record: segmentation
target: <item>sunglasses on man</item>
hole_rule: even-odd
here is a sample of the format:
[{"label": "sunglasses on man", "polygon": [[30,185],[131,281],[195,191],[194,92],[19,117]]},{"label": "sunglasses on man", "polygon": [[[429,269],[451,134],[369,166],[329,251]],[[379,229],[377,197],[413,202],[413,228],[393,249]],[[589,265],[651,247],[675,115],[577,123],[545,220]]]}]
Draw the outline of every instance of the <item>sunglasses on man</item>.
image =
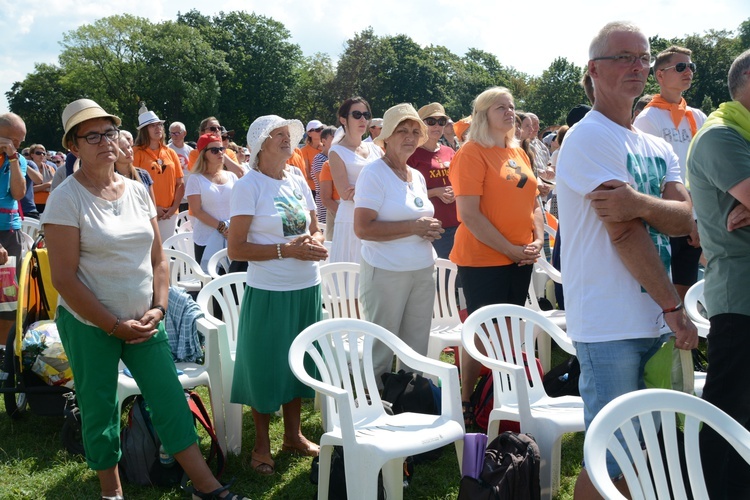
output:
[{"label": "sunglasses on man", "polygon": [[696,64],[692,62],[689,63],[681,62],[671,66],[660,69],[663,71],[666,71],[674,68],[677,73],[683,73],[688,67],[692,73],[696,73]]}]

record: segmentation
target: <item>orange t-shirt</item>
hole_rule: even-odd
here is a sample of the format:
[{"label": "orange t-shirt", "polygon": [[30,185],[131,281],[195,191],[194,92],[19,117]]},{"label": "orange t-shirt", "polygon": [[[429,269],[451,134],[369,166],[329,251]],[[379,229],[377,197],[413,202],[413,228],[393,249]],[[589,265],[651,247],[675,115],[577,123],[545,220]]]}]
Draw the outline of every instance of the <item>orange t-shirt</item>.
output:
[{"label": "orange t-shirt", "polygon": [[[287,164],[298,167],[301,171],[310,186],[310,177],[308,172],[306,168],[305,161],[302,153],[299,148],[295,148],[292,156],[289,160]],[[311,191],[314,191],[314,182],[312,185]]]},{"label": "orange t-shirt", "polygon": [[[480,196],[479,210],[501,234],[514,245],[523,245],[531,243],[534,239],[534,207],[537,190],[537,183],[526,154],[521,148],[502,148],[498,147],[486,148],[470,140],[458,150],[451,163],[449,177],[456,196]],[[488,267],[514,264],[512,260],[481,242],[473,235],[465,225],[461,224],[457,229],[450,259],[458,265],[470,267]]]},{"label": "orange t-shirt", "polygon": [[299,150],[305,162],[306,167],[304,171],[307,179],[308,184],[313,192],[315,189],[315,185],[310,172],[314,157],[322,151],[316,148],[309,143],[308,143]]},{"label": "orange t-shirt", "polygon": [[[194,148],[189,154],[188,161],[188,169],[192,171],[193,166],[199,154],[198,150]],[[227,156],[235,162],[239,163],[237,158],[235,152],[229,149],[226,149],[225,152]]]},{"label": "orange t-shirt", "polygon": [[331,181],[332,185],[332,199],[335,200],[341,199],[337,191],[331,174],[329,162],[326,160],[322,166],[321,171],[319,174],[319,182],[326,181]]},{"label": "orange t-shirt", "polygon": [[134,147],[133,156],[133,165],[147,171],[152,176],[156,205],[159,207],[167,208],[173,206],[177,180],[183,178],[183,173],[179,158],[174,150],[161,144],[159,150],[152,150],[147,146],[142,146]]}]

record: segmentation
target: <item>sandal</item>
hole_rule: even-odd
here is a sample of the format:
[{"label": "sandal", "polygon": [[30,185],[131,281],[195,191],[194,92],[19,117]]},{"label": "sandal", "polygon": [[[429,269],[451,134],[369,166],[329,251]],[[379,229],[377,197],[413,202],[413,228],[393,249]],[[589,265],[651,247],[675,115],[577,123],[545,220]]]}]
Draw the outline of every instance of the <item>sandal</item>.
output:
[{"label": "sandal", "polygon": [[462,408],[463,414],[464,424],[467,429],[475,424],[475,418],[474,413],[475,409],[473,405],[470,401],[462,401]]},{"label": "sandal", "polygon": [[282,445],[282,452],[289,452],[303,456],[312,457],[318,457],[319,455],[320,447],[316,444],[311,442],[303,437],[300,441],[290,444],[285,441]]},{"label": "sandal", "polygon": [[255,451],[252,451],[251,456],[251,466],[255,472],[261,475],[269,476],[274,474],[275,470],[275,463],[271,457],[270,453],[266,454],[261,454]]},{"label": "sandal", "polygon": [[[249,498],[229,491],[229,488],[233,481],[229,481],[231,482],[209,493],[203,493],[193,488],[192,491],[192,496],[193,500],[211,499],[234,500],[250,500]],[[226,491],[226,496],[219,496]]]}]

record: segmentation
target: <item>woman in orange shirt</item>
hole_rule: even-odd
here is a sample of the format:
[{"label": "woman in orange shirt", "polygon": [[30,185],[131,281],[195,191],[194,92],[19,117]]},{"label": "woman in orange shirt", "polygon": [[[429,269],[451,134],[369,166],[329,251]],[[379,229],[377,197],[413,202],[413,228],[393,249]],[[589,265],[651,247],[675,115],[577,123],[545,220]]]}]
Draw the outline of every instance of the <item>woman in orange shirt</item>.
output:
[{"label": "woman in orange shirt", "polygon": [[[457,230],[450,258],[458,267],[469,314],[483,306],[498,303],[524,305],[534,264],[542,249],[544,230],[541,212],[537,200],[537,183],[528,158],[515,137],[515,105],[511,94],[506,88],[494,87],[483,92],[475,100],[468,140],[458,151],[452,161],[449,177],[454,190],[460,225]],[[469,400],[480,371],[480,364],[465,353],[461,358],[462,401]],[[464,419],[470,423],[473,410],[468,403],[464,403]]]},{"label": "woman in orange shirt", "polygon": [[153,111],[147,111],[143,106],[139,118],[138,132],[133,146],[133,165],[143,169],[151,175],[156,202],[157,219],[160,235],[162,241],[174,234],[177,220],[174,216],[178,210],[184,194],[184,184],[183,173],[179,159],[176,153],[166,145],[164,123]]}]

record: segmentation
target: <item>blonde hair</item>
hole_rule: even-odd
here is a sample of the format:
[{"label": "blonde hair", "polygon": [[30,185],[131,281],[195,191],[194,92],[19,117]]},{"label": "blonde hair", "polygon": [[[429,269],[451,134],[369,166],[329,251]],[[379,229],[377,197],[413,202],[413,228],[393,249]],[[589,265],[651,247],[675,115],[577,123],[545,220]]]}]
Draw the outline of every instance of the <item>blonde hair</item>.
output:
[{"label": "blonde hair", "polygon": [[191,173],[201,174],[206,171],[207,167],[207,161],[205,160],[205,156],[207,148],[200,151],[195,161],[191,170]]},{"label": "blonde hair", "polygon": [[[468,132],[468,141],[475,142],[485,147],[491,147],[495,146],[495,141],[491,134],[487,114],[488,109],[498,101],[500,97],[506,96],[513,101],[513,97],[511,93],[507,88],[501,87],[491,87],[480,94],[476,97],[473,103],[473,107],[471,125]],[[518,142],[515,137],[515,125],[506,133],[505,140],[505,148],[518,147]]]}]

